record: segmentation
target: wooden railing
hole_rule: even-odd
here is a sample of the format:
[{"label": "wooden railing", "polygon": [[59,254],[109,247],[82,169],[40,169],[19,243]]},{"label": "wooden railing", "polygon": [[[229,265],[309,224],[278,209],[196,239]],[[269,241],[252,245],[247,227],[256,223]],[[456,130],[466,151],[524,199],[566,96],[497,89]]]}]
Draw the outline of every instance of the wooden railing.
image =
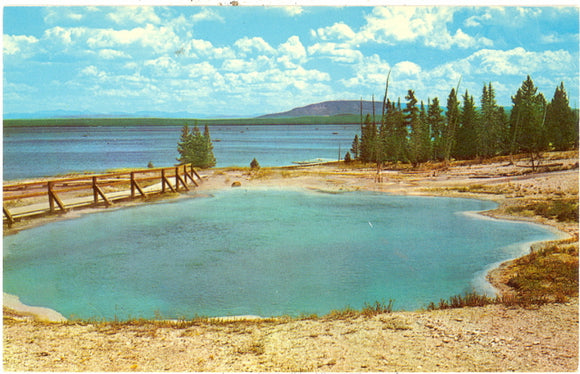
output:
[{"label": "wooden railing", "polygon": [[125,172],[100,174],[23,183],[7,184],[3,185],[3,204],[4,222],[11,226],[16,220],[20,218],[51,213],[64,213],[73,208],[101,205],[110,206],[116,201],[129,199],[144,198],[154,195],[170,192],[190,191],[190,185],[198,186],[202,179],[192,165],[181,165],[174,167],[137,170]]}]

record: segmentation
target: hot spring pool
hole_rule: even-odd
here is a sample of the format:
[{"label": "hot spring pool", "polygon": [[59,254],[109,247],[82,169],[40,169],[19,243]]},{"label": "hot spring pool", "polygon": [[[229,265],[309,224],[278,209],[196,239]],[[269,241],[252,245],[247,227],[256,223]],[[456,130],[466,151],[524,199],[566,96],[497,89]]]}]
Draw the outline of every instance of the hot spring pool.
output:
[{"label": "hot spring pool", "polygon": [[351,192],[339,194],[277,189],[233,189],[215,192],[211,195],[84,215],[80,218],[48,224],[4,238],[4,292],[18,295],[24,304],[52,308],[67,317],[108,319],[147,318],[191,318],[195,316],[324,314],[343,307],[361,308],[367,302],[394,300],[394,308],[410,310],[424,307],[430,302],[474,289],[480,292],[491,292],[484,273],[493,265],[522,254],[530,242],[555,238],[555,234],[541,226],[518,222],[495,220],[465,213],[495,208],[495,203],[470,199],[396,196],[367,192]]}]

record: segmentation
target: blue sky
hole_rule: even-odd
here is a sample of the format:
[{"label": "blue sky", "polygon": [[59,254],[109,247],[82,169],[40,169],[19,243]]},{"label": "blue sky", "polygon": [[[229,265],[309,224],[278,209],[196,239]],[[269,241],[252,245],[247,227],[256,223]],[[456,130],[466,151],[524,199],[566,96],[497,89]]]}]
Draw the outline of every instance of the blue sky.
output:
[{"label": "blue sky", "polygon": [[563,80],[572,106],[578,108],[579,65],[579,15],[577,7],[323,7],[278,7],[274,6],[238,7],[130,7],[126,6],[112,7],[7,7],[3,8],[3,110],[5,114],[57,110],[84,111],[98,113],[152,111],[185,112],[210,116],[248,116],[283,111],[321,101],[336,100],[382,99],[387,73],[391,70],[389,97],[395,100],[412,88],[420,100],[437,97],[444,104],[450,90],[461,79],[460,91],[469,90],[479,104],[483,83],[492,82],[498,104],[510,106],[512,97],[528,74],[549,101],[557,85]]}]

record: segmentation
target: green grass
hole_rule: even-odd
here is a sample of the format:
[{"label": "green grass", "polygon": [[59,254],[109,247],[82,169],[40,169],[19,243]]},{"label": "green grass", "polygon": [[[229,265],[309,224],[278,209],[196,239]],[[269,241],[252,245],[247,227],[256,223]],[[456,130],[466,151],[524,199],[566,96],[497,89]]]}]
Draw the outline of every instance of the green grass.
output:
[{"label": "green grass", "polygon": [[516,290],[520,298],[531,300],[563,301],[570,297],[578,297],[578,243],[564,243],[554,243],[544,247],[514,261],[514,276],[510,278],[507,284]]},{"label": "green grass", "polygon": [[511,275],[506,284],[514,289],[516,295],[509,295],[497,297],[490,297],[472,292],[468,292],[463,295],[456,295],[446,300],[442,299],[437,303],[431,302],[426,309],[431,310],[481,306],[492,304],[517,305],[524,306],[539,305],[551,302],[561,303],[566,301],[571,297],[578,297],[578,280],[579,276],[578,265],[578,243],[576,238],[548,244],[540,249],[513,261],[508,270]]},{"label": "green grass", "polygon": [[389,300],[388,303],[376,301],[373,304],[365,303],[361,310],[353,309],[352,307],[348,306],[342,309],[336,310],[332,310],[331,312],[324,316],[324,318],[329,319],[347,319],[359,317],[359,316],[370,317],[381,314],[392,313],[394,300]]},{"label": "green grass", "polygon": [[579,206],[577,198],[563,198],[561,199],[554,199],[543,201],[530,202],[515,206],[511,206],[506,209],[507,213],[519,213],[532,212],[536,215],[550,219],[554,219],[560,222],[578,222],[579,218]]},{"label": "green grass", "polygon": [[441,299],[437,305],[433,302],[430,303],[427,308],[428,310],[447,309],[469,307],[484,306],[490,304],[494,304],[498,302],[497,298],[491,298],[487,296],[478,294],[479,293],[473,292],[467,292],[463,295],[456,295],[452,296],[447,300]]}]

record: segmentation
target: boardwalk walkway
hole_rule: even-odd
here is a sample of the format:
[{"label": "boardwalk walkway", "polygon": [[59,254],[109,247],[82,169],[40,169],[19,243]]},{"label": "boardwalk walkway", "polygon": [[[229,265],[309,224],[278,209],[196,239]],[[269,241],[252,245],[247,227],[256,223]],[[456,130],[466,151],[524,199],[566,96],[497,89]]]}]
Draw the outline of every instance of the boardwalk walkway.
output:
[{"label": "boardwalk walkway", "polygon": [[147,198],[157,195],[166,193],[187,192],[192,187],[198,186],[202,179],[191,165],[183,165],[178,167],[136,170],[122,173],[111,173],[62,179],[56,179],[34,182],[7,184],[3,186],[3,202],[4,224],[10,226],[24,218],[54,214],[61,214],[74,209],[95,206],[109,206],[118,201]]}]

